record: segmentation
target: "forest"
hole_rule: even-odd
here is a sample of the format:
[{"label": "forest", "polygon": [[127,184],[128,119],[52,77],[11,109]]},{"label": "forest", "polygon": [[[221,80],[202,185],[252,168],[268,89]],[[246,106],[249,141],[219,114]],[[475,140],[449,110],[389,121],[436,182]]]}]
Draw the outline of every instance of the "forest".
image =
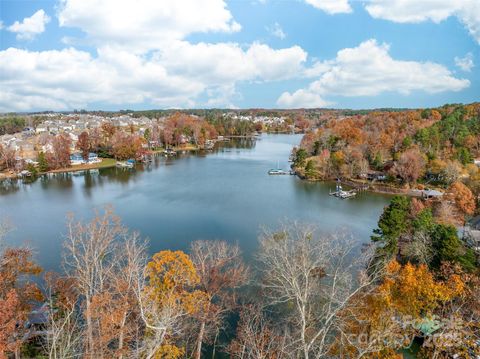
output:
[{"label": "forest", "polygon": [[[463,191],[465,201],[472,202],[467,206],[455,206],[455,200],[443,201],[444,206],[448,203],[453,206],[457,218],[475,213],[471,208],[476,206],[480,193],[480,170],[474,159],[480,158],[480,103],[468,105],[447,105],[434,109],[360,113],[355,115],[337,115],[323,121],[321,125],[305,134],[299,147],[295,152],[295,159],[293,166],[299,175],[310,180],[346,179],[363,183],[374,182],[383,186],[405,190],[414,189],[437,188],[452,198],[459,196],[457,191]],[[447,213],[444,207],[438,210]]]}]

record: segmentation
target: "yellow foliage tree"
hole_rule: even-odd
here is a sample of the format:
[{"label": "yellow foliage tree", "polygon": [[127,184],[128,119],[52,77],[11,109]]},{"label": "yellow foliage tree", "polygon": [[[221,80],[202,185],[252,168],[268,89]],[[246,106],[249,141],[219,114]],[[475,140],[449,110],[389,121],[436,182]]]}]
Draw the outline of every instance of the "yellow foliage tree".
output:
[{"label": "yellow foliage tree", "polygon": [[399,349],[409,346],[413,338],[419,334],[419,325],[427,319],[431,319],[443,305],[465,294],[466,287],[460,276],[455,274],[450,275],[446,281],[438,281],[425,265],[416,266],[409,263],[403,266],[393,260],[386,267],[385,276],[381,284],[366,293],[362,293],[351,302],[347,310],[342,314],[345,318],[344,327],[338,341],[337,349],[348,353],[352,356],[362,356],[368,358],[396,358]]},{"label": "yellow foliage tree", "polygon": [[156,342],[153,346],[155,350],[155,358],[177,358],[183,354],[185,349],[177,347],[171,343],[172,336],[171,330],[182,316],[194,314],[206,303],[204,292],[193,289],[200,282],[194,265],[189,256],[183,252],[166,250],[156,253],[146,267],[145,272],[147,284],[143,292],[143,301],[142,305],[143,315],[149,329],[155,332]]}]

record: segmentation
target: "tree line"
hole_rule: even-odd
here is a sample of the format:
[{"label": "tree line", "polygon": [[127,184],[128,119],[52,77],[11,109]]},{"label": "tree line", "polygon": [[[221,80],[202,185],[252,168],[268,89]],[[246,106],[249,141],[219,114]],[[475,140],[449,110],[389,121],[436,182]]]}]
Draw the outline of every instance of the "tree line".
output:
[{"label": "tree line", "polygon": [[303,137],[300,147],[296,152],[296,158],[294,165],[298,173],[309,179],[332,179],[336,178],[365,179],[368,174],[377,171],[384,175],[386,184],[405,187],[426,186],[436,186],[446,188],[461,180],[478,196],[480,192],[480,172],[473,159],[480,157],[480,103],[467,105],[448,105],[435,109],[380,112],[376,111],[349,116],[337,115],[322,122],[318,128],[309,132]]}]

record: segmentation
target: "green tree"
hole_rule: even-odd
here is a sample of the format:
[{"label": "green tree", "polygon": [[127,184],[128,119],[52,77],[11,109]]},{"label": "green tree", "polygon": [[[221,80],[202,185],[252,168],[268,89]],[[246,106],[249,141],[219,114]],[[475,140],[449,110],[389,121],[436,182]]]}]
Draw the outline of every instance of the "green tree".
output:
[{"label": "green tree", "polygon": [[28,165],[27,163],[26,169],[34,176],[38,175],[37,174],[37,170],[35,166],[31,163],[29,163]]},{"label": "green tree", "polygon": [[398,240],[401,234],[405,233],[409,227],[409,218],[408,218],[410,206],[410,199],[403,196],[395,196],[384,210],[378,222],[378,228],[374,230],[374,235],[370,238],[375,242],[382,242],[381,253],[387,256],[391,256],[397,253],[398,249]]},{"label": "green tree", "polygon": [[457,154],[456,154],[459,161],[464,165],[468,164],[473,162],[473,157],[468,149],[464,147],[462,147],[457,150]]},{"label": "green tree", "polygon": [[305,165],[305,161],[308,156],[307,152],[305,149],[301,148],[296,151],[294,165],[296,167],[302,167]]},{"label": "green tree", "polygon": [[415,232],[419,232],[421,231],[427,233],[432,233],[432,232],[435,228],[435,223],[434,218],[432,212],[430,208],[426,208],[421,211],[420,212],[412,222],[412,225]]},{"label": "green tree", "polygon": [[48,161],[47,160],[44,152],[39,152],[37,160],[38,164],[38,168],[40,172],[47,172],[49,169]]},{"label": "green tree", "polygon": [[434,256],[431,264],[433,268],[439,269],[442,262],[451,262],[460,264],[465,270],[470,271],[474,270],[476,267],[474,254],[471,250],[466,248],[458,237],[457,230],[454,226],[449,225],[437,224],[432,234],[434,254]]},{"label": "green tree", "polygon": [[383,159],[381,153],[377,152],[372,162],[373,167],[378,170],[383,169]]},{"label": "green tree", "polygon": [[309,178],[314,178],[316,174],[316,171],[315,166],[313,160],[308,160],[305,169],[305,175]]},{"label": "green tree", "polygon": [[144,136],[145,140],[150,141],[151,137],[151,130],[148,128],[147,128],[144,133]]}]

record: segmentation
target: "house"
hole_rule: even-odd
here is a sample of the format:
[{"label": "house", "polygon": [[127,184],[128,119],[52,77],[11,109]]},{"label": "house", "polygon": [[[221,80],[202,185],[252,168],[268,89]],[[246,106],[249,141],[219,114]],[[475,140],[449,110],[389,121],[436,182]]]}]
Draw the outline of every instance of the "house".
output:
[{"label": "house", "polygon": [[32,127],[25,127],[22,132],[23,134],[27,136],[31,136],[35,134],[35,129]]},{"label": "house", "polygon": [[75,153],[70,156],[71,165],[80,165],[85,163],[85,162],[82,155],[78,153]]},{"label": "house", "polygon": [[95,153],[89,153],[88,159],[88,163],[97,163],[101,162],[101,159],[99,159],[97,154]]},{"label": "house", "polygon": [[361,178],[365,178],[370,181],[385,181],[387,178],[386,174],[384,173],[383,172],[370,170],[366,173],[359,174]]},{"label": "house", "polygon": [[439,198],[443,196],[443,192],[426,188],[426,189],[419,191],[421,192],[421,196],[425,199]]},{"label": "house", "polygon": [[464,234],[466,241],[466,242],[476,253],[480,255],[480,215],[479,215],[469,220],[464,228]]},{"label": "house", "polygon": [[28,315],[25,323],[25,327],[28,331],[25,336],[26,339],[32,339],[36,337],[45,337],[47,334],[47,329],[49,318],[49,306],[45,303],[32,310]]},{"label": "house", "polygon": [[479,168],[480,166],[480,158],[478,158],[474,160],[475,166],[476,164]]}]

